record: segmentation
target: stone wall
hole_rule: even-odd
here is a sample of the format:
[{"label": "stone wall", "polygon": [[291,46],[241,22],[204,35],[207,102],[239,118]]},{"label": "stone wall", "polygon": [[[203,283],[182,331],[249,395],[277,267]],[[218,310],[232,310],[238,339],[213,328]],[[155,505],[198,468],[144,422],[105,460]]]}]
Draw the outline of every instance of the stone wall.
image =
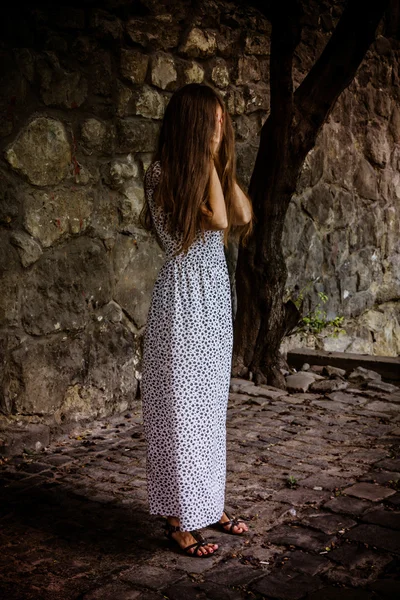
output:
[{"label": "stone wall", "polygon": [[320,304],[327,311],[327,320],[343,315],[345,332],[339,335],[297,336],[284,342],[283,349],[299,346],[308,346],[328,350],[391,356],[398,356],[400,351],[400,118],[399,41],[379,35],[365,58],[352,84],[340,97],[328,121],[319,135],[316,146],[308,155],[298,186],[297,194],[292,200],[286,219],[284,251],[289,273],[287,285],[289,289],[298,284],[302,287],[313,281],[312,291],[306,299],[305,307],[308,311],[319,303],[318,292],[324,292],[328,297],[327,305]]},{"label": "stone wall", "polygon": [[[59,424],[125,410],[136,400],[140,375],[141,343],[152,287],[164,256],[154,240],[137,225],[143,199],[142,180],[155,146],[164,109],[173,91],[185,83],[205,81],[219,89],[226,102],[236,130],[239,179],[248,184],[257,149],[260,129],[269,113],[269,52],[270,24],[254,11],[234,3],[207,1],[201,3],[106,0],[66,3],[62,8],[51,3],[13,4],[3,21],[0,139],[0,250],[1,254],[0,343],[2,362],[0,381],[0,406],[6,423],[26,421]],[[342,348],[396,356],[399,348],[399,206],[400,114],[398,108],[398,73],[393,61],[399,43],[381,35],[366,59],[354,84],[343,95],[305,165],[297,193],[288,212],[284,243],[289,272],[288,289],[320,275],[307,301],[312,307],[319,289],[329,294],[329,315],[345,314],[351,326],[346,337],[332,342]],[[327,8],[319,21],[311,10],[296,56],[295,80],[299,83],[329,37],[341,10]],[[286,340],[283,349],[289,345],[315,344],[315,339]],[[333,341],[320,339],[325,348]]]}]

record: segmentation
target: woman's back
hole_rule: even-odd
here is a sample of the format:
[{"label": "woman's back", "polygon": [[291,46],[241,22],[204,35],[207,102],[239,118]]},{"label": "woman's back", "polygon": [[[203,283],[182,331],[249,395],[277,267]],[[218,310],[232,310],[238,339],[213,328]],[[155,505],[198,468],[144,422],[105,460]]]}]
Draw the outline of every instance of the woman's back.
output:
[{"label": "woman's back", "polygon": [[183,253],[174,256],[180,246],[181,238],[180,234],[172,235],[167,228],[168,215],[163,210],[161,206],[156,205],[154,198],[154,191],[160,179],[161,173],[161,166],[160,161],[154,161],[148,168],[145,176],[144,187],[152,218],[157,234],[165,252],[167,261],[174,258],[178,261],[196,259],[202,257],[214,265],[222,260],[225,261],[223,244],[224,234],[224,230],[204,230],[204,240],[203,239],[202,230],[199,228],[195,239],[185,256]]}]

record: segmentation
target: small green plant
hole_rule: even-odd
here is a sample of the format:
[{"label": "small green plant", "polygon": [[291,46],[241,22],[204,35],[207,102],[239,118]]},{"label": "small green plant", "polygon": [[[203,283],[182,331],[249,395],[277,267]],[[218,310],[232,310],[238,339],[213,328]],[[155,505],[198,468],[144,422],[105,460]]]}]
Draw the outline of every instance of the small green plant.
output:
[{"label": "small green plant", "polygon": [[286,482],[286,486],[290,488],[296,488],[298,485],[296,478],[293,476],[288,476]]},{"label": "small green plant", "polygon": [[[341,327],[344,317],[342,316],[338,316],[330,320],[327,319],[327,312],[321,308],[328,300],[328,296],[322,292],[318,292],[318,294],[320,301],[313,310],[304,316],[302,316],[298,323],[286,334],[288,336],[303,332],[305,333],[316,334],[320,333],[325,329],[331,329],[333,337],[337,337],[340,333],[346,333],[346,330]],[[310,286],[316,282],[319,278],[314,281],[311,281],[302,289],[298,292],[296,299],[293,299],[289,290],[286,290],[285,302],[291,300],[299,311],[301,312],[304,300],[304,296]]]}]

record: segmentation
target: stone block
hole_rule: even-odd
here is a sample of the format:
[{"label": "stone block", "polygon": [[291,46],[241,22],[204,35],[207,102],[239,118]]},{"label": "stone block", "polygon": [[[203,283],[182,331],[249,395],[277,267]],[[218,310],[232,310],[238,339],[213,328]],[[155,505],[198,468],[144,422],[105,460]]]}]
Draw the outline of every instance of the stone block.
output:
[{"label": "stone block", "polygon": [[361,406],[367,403],[367,398],[349,393],[349,391],[344,392],[339,391],[333,392],[327,395],[327,398],[334,401],[353,406]]},{"label": "stone block", "polygon": [[159,13],[157,10],[151,19],[139,17],[129,19],[126,24],[126,30],[128,35],[133,42],[140,45],[145,48],[155,51],[160,50],[170,50],[177,47],[179,43],[180,31],[180,24],[177,19],[173,14],[165,13]]},{"label": "stone block", "polygon": [[272,543],[278,545],[291,545],[312,551],[319,551],[323,550],[333,542],[336,541],[336,537],[330,534],[328,535],[310,528],[306,527],[291,525],[280,525],[273,528],[268,531],[268,540]]},{"label": "stone block", "polygon": [[350,407],[346,407],[342,402],[336,402],[332,400],[313,400],[310,405],[317,407],[339,414],[343,414],[352,412]]},{"label": "stone block", "polygon": [[[379,381],[368,381],[367,384],[367,389],[369,389],[379,391],[390,394],[396,392],[399,388],[396,386],[385,382]],[[387,399],[390,400],[390,398]]]},{"label": "stone block", "polygon": [[364,481],[372,483],[377,483],[382,485],[386,484],[391,481],[400,480],[400,472],[382,471],[370,471],[361,477],[358,481]]},{"label": "stone block", "polygon": [[133,589],[130,585],[119,582],[112,582],[93,589],[87,592],[82,596],[82,600],[115,600],[116,597],[119,600],[140,600],[142,597],[142,591]]},{"label": "stone block", "polygon": [[247,84],[251,82],[255,82],[260,81],[261,77],[260,66],[258,60],[255,56],[243,56],[238,58],[237,70],[236,85],[242,85]]},{"label": "stone block", "polygon": [[323,367],[322,372],[323,375],[327,375],[330,377],[336,377],[334,376],[341,377],[345,377],[346,375],[346,370],[344,369],[340,369],[340,368],[327,365]]},{"label": "stone block", "polygon": [[[390,402],[400,403],[400,391],[398,386],[395,387],[398,389],[386,397],[386,399]],[[395,431],[391,432],[395,435],[400,435],[400,427],[398,427]]]},{"label": "stone block", "polygon": [[312,576],[294,571],[282,570],[281,572],[275,573],[264,577],[251,586],[251,590],[259,593],[269,598],[276,598],[282,600],[299,600],[312,592],[321,588],[325,585],[318,576]]},{"label": "stone block", "polygon": [[88,227],[93,208],[93,193],[89,191],[73,188],[71,189],[61,189],[55,192],[47,192],[37,190],[26,196],[25,203],[24,228],[46,248],[52,246],[57,240],[68,235],[83,233]]},{"label": "stone block", "polygon": [[334,561],[342,565],[352,572],[355,569],[362,569],[370,566],[371,565],[379,565],[383,568],[385,566],[392,560],[390,556],[385,555],[355,544],[344,544],[334,549],[329,552],[329,559]]},{"label": "stone block", "polygon": [[298,392],[307,392],[308,388],[315,382],[315,375],[312,373],[304,372],[300,372],[286,377],[286,388],[289,393]]},{"label": "stone block", "polygon": [[39,117],[32,120],[20,133],[18,137],[10,146],[6,152],[6,159],[13,168],[27,177],[31,184],[41,186],[54,185],[60,183],[68,174],[71,162],[71,149],[64,126],[61,122],[55,119],[44,117]]},{"label": "stone block", "polygon": [[89,118],[82,123],[81,130],[82,140],[85,146],[91,150],[108,153],[112,152],[114,143],[115,134],[112,126],[110,123],[106,123],[94,118]]},{"label": "stone block", "polygon": [[308,509],[307,511],[301,511],[301,524],[320,530],[328,535],[336,534],[343,529],[349,529],[357,525],[356,521],[347,516],[322,512],[313,511]]},{"label": "stone block", "polygon": [[269,111],[270,103],[270,95],[269,88],[263,83],[250,83],[244,86],[244,90],[245,110],[249,113],[259,110]]},{"label": "stone block", "polygon": [[381,501],[395,494],[395,490],[390,489],[376,484],[364,483],[358,483],[350,487],[344,489],[343,493],[348,495],[375,502]]},{"label": "stone block", "polygon": [[119,193],[108,189],[104,186],[101,186],[100,190],[97,190],[96,197],[90,224],[90,234],[97,237],[104,242],[106,249],[111,250],[115,242],[116,236],[116,231],[119,225],[119,213],[118,209]]},{"label": "stone block", "polygon": [[370,124],[366,133],[365,144],[365,154],[369,161],[380,168],[385,168],[390,158],[391,150],[388,140],[387,127],[387,123],[381,119],[381,122],[376,121]]},{"label": "stone block", "polygon": [[198,57],[205,58],[212,56],[216,53],[217,45],[215,32],[209,30],[205,30],[195,27],[193,27],[188,33],[186,39],[179,49],[179,51],[182,55],[194,58]]},{"label": "stone block", "polygon": [[375,577],[375,572],[374,568],[360,569],[354,572],[349,572],[347,568],[342,566],[335,566],[326,573],[326,580],[336,585],[353,587],[356,588],[365,588],[369,581],[373,580]]},{"label": "stone block", "polygon": [[135,84],[142,84],[145,82],[149,60],[149,56],[137,50],[131,49],[121,49],[121,73],[124,78]]},{"label": "stone block", "polygon": [[374,467],[382,469],[385,469],[389,471],[400,471],[400,458],[394,459],[396,458],[386,458],[388,459],[380,460],[381,461],[374,463]]},{"label": "stone block", "polygon": [[227,563],[226,565],[219,564],[215,567],[207,572],[205,576],[205,580],[210,581],[223,586],[242,586],[246,585],[263,575],[264,571],[262,569],[254,567]]},{"label": "stone block", "polygon": [[377,175],[374,169],[366,159],[361,158],[354,177],[354,187],[361,198],[365,198],[371,200],[379,200],[377,179]]},{"label": "stone block", "polygon": [[337,390],[341,390],[346,389],[349,385],[349,383],[340,379],[330,379],[326,380],[316,381],[310,385],[310,390],[314,392],[325,393],[330,393]]},{"label": "stone block", "polygon": [[351,383],[361,383],[371,381],[381,381],[381,376],[378,372],[359,366],[349,374],[348,378]]},{"label": "stone block", "polygon": [[362,521],[375,524],[391,529],[395,529],[400,530],[400,512],[391,510],[386,510],[383,508],[376,508],[378,509],[369,511],[362,516]]},{"label": "stone block", "polygon": [[155,149],[160,126],[153,121],[129,117],[131,118],[119,119],[117,122],[117,132],[118,152],[153,152]]},{"label": "stone block", "polygon": [[[52,415],[60,403],[70,380],[78,375],[83,361],[83,350],[82,345],[76,340],[71,341],[68,348],[63,340],[57,339],[46,342],[46,346],[33,340],[25,343],[10,353],[10,373],[6,375],[4,382],[8,389],[9,400],[15,414],[21,414]],[[39,378],[38,373],[42,374]]]},{"label": "stone block", "polygon": [[351,515],[358,516],[362,514],[374,505],[370,502],[365,501],[359,499],[346,496],[339,496],[325,503],[324,507],[336,513],[342,513]]},{"label": "stone block", "polygon": [[394,553],[400,553],[400,537],[398,531],[386,528],[373,524],[361,524],[346,533],[346,538],[352,541],[356,541]]},{"label": "stone block", "polygon": [[195,83],[202,83],[204,79],[204,70],[199,64],[194,61],[188,64],[183,68],[184,78],[184,84]]},{"label": "stone block", "polygon": [[40,85],[40,92],[43,102],[48,106],[54,106],[69,109],[74,109],[79,107],[85,102],[88,92],[88,82],[81,72],[77,71],[68,72],[62,68],[55,53],[49,51],[45,58],[40,58],[37,62],[37,69]]},{"label": "stone block", "polygon": [[216,42],[217,44],[218,53],[225,58],[229,58],[236,55],[238,46],[240,48],[240,42],[241,32],[240,28],[233,29],[221,23],[217,32]]},{"label": "stone block", "polygon": [[132,226],[139,225],[139,215],[144,202],[144,193],[143,186],[132,180],[126,182],[121,189],[121,197],[119,203],[119,211],[121,219],[121,224],[126,230]]},{"label": "stone block", "polygon": [[90,18],[90,25],[95,31],[96,37],[106,40],[121,40],[123,33],[123,29],[121,21],[114,15],[106,11],[99,9],[95,9],[91,11]]},{"label": "stone block", "polygon": [[365,405],[364,409],[373,413],[381,414],[386,413],[395,415],[400,412],[400,404],[396,404],[387,402],[379,401],[375,401],[373,402],[369,402]]},{"label": "stone block", "polygon": [[109,171],[109,175],[105,183],[114,189],[119,189],[130,180],[138,178],[139,172],[139,167],[138,163],[134,158],[132,154],[128,154],[126,157],[116,158],[110,163]]},{"label": "stone block", "polygon": [[92,94],[97,94],[104,97],[108,97],[112,95],[114,87],[114,66],[109,52],[97,50],[90,50],[90,60],[91,68],[88,76],[89,78],[89,88]]},{"label": "stone block", "polygon": [[119,236],[113,250],[114,271],[116,281],[114,291],[114,299],[131,317],[138,328],[143,327],[146,321],[150,300],[150,292],[164,258],[164,254],[160,249],[154,239],[148,236],[138,237],[134,240],[127,236]]},{"label": "stone block", "polygon": [[346,467],[347,463],[352,464],[359,462],[365,464],[371,464],[384,457],[387,456],[387,451],[383,450],[378,450],[374,448],[369,448],[365,449],[355,450],[351,449],[351,452],[347,456],[343,456],[342,461]]},{"label": "stone block", "polygon": [[245,111],[245,102],[242,90],[232,89],[226,90],[221,90],[221,94],[224,98],[225,103],[228,111],[230,115],[242,115]]},{"label": "stone block", "polygon": [[298,550],[294,550],[279,557],[281,561],[287,559],[285,562],[285,569],[287,568],[307,574],[311,576],[314,576],[328,568],[330,564],[327,558]]},{"label": "stone block", "polygon": [[164,53],[158,53],[153,55],[151,61],[151,83],[155,86],[164,90],[174,90],[177,86],[177,72],[174,59],[172,56]]},{"label": "stone block", "polygon": [[32,237],[23,231],[14,231],[11,235],[10,240],[13,245],[17,247],[20,256],[21,262],[24,267],[28,267],[39,259],[42,253],[42,249],[39,243]]},{"label": "stone block", "polygon": [[118,117],[124,117],[129,115],[131,102],[133,95],[133,90],[119,81],[117,81],[116,90],[116,98],[115,102],[116,106],[116,113]]},{"label": "stone block", "polygon": [[156,90],[148,86],[142,86],[141,90],[135,90],[132,94],[130,104],[124,114],[134,114],[153,119],[162,119],[166,106],[166,101],[168,98],[163,96]]},{"label": "stone block", "polygon": [[245,41],[245,53],[251,55],[270,55],[270,37],[266,35],[252,32],[246,36]]},{"label": "stone block", "polygon": [[223,59],[217,59],[212,66],[211,75],[211,79],[215,85],[219,88],[223,89],[227,87],[230,82],[229,71],[227,65]]},{"label": "stone block", "polygon": [[100,241],[81,236],[72,240],[66,245],[60,246],[51,253],[43,255],[32,267],[28,273],[22,293],[22,319],[26,331],[33,335],[59,332],[65,329],[72,331],[82,328],[88,321],[92,306],[99,307],[111,300],[111,275],[109,262],[104,245]]},{"label": "stone block", "polygon": [[155,590],[161,589],[178,581],[185,576],[185,572],[180,570],[169,570],[147,564],[143,566],[135,566],[129,569],[123,571],[119,574],[119,578],[122,581],[127,582]]}]

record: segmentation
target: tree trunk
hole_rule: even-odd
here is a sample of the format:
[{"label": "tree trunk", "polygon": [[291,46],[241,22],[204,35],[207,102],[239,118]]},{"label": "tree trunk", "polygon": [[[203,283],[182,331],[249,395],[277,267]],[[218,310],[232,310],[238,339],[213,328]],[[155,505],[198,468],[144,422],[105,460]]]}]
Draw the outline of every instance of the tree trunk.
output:
[{"label": "tree trunk", "polygon": [[[270,76],[271,98],[271,112],[261,131],[260,144],[249,188],[256,219],[253,233],[246,247],[240,247],[236,271],[237,309],[234,327],[234,341],[232,371],[235,376],[248,376],[250,371],[256,383],[267,383],[281,388],[285,388],[285,380],[280,369],[285,364],[278,351],[285,333],[299,320],[300,315],[292,302],[283,304],[287,272],[282,250],[282,233],[287,210],[306,156],[313,147],[320,129],[328,117],[340,93],[351,83],[360,64],[375,36],[376,29],[390,0],[350,0],[324,51],[298,89],[293,94],[292,71],[293,54],[300,38],[300,3],[295,0],[281,0],[268,7],[268,16],[272,23]],[[254,0],[251,4],[262,10],[264,3]]]}]

